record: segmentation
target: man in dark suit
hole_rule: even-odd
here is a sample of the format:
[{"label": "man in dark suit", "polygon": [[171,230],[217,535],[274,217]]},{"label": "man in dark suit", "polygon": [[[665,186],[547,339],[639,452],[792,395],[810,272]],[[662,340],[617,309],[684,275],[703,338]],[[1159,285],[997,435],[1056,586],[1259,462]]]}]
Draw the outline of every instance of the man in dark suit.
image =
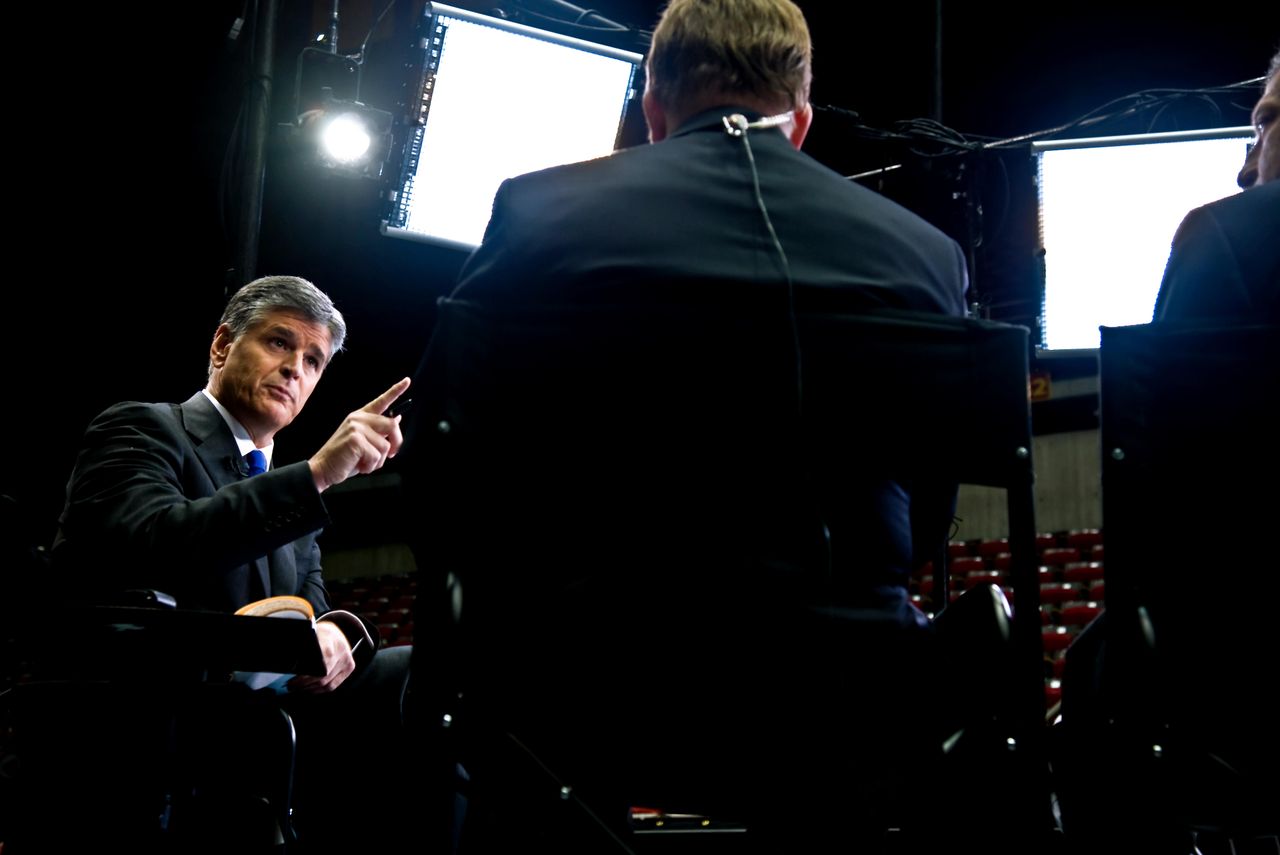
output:
[{"label": "man in dark suit", "polygon": [[[182,608],[230,611],[267,596],[296,595],[308,600],[320,617],[328,610],[315,538],[327,519],[321,492],[355,474],[375,471],[398,451],[401,441],[397,418],[382,415],[409,385],[406,377],[347,419],[311,459],[268,471],[250,480],[245,455],[256,448],[269,467],[275,435],[299,414],[345,336],[345,322],[327,296],[297,277],[265,277],[242,288],[229,303],[211,344],[208,386],[181,404],[119,403],[91,422],[68,486],[68,497],[52,552],[56,561],[71,572],[115,570],[90,581],[101,591],[151,587],[173,594]],[[360,622],[343,616],[316,626],[329,673],[322,678],[299,677],[293,689],[320,692],[336,689],[356,668],[351,648],[358,640],[374,646]]]},{"label": "man in dark suit", "polygon": [[[442,536],[456,543],[463,598],[465,696],[494,718],[495,730],[523,735],[545,770],[598,786],[620,785],[612,804],[644,804],[650,783],[677,808],[725,802],[749,811],[753,831],[789,824],[798,800],[830,798],[850,826],[874,816],[893,788],[877,775],[889,764],[903,775],[913,764],[866,734],[907,725],[888,708],[911,692],[881,692],[883,671],[901,674],[924,617],[907,601],[908,568],[927,557],[912,544],[912,517],[922,518],[933,548],[945,539],[955,492],[929,504],[908,485],[886,482],[830,485],[825,497],[840,505],[823,520],[796,433],[796,312],[893,307],[959,317],[965,313],[966,267],[959,245],[906,209],[841,177],[798,150],[810,127],[810,36],[801,11],[789,0],[673,0],[654,32],[643,104],[653,144],[509,179],[498,190],[485,237],[462,270],[453,298],[514,318],[587,318],[575,328],[538,327],[550,336],[524,353],[529,386],[561,394],[552,373],[580,391],[573,401],[538,399],[507,374],[491,380],[486,334],[474,336],[476,367],[452,353],[426,357],[423,375],[447,362],[472,400],[532,419],[498,440],[486,434],[439,498],[463,521]],[[842,621],[830,614],[817,619],[800,604],[809,585],[891,629],[862,645],[847,636],[815,639]],[[474,781],[511,787],[506,807],[519,816],[549,779],[530,761],[494,770],[469,761]],[[838,731],[862,752],[834,788],[805,772],[817,758],[851,750]],[[770,331],[748,342],[725,333],[742,319]],[[860,691],[878,696],[850,717],[847,689],[862,680]],[[596,316],[625,327],[616,338],[591,327]],[[792,773],[779,802],[763,808],[781,777]],[[804,711],[801,726],[781,725],[793,704]],[[566,366],[559,355],[580,345],[580,360]],[[627,677],[629,664],[659,669]]]},{"label": "man in dark suit", "polygon": [[[1109,384],[1144,389],[1136,402],[1116,393],[1115,420],[1136,463],[1103,492],[1115,542],[1110,566],[1121,584],[1109,597],[1110,606],[1077,637],[1067,652],[1054,768],[1064,830],[1071,852],[1119,851],[1184,852],[1194,849],[1195,834],[1217,829],[1224,848],[1275,834],[1274,810],[1276,786],[1269,685],[1256,679],[1274,648],[1266,621],[1239,612],[1233,600],[1214,596],[1196,577],[1204,566],[1237,567],[1232,583],[1247,590],[1248,569],[1260,565],[1261,542],[1273,516],[1266,502],[1225,503],[1223,496],[1248,495],[1268,479],[1269,457],[1248,466],[1225,465],[1217,452],[1225,443],[1254,448],[1270,441],[1257,389],[1273,361],[1231,328],[1278,323],[1280,300],[1280,59],[1276,54],[1252,116],[1258,137],[1236,179],[1244,191],[1190,211],[1176,232],[1154,312],[1154,331],[1168,327],[1168,342],[1116,344],[1121,376],[1108,379],[1104,342],[1103,401]],[[1196,326],[1218,339],[1208,352],[1192,351],[1195,360],[1178,360]],[[1169,760],[1151,752],[1151,733],[1161,742]],[[1191,521],[1184,531],[1166,531],[1174,518]],[[1249,364],[1258,376],[1243,380],[1238,368]]]},{"label": "man in dark suit", "polygon": [[[653,293],[666,280],[724,282],[733,289],[711,295],[679,294],[686,301],[744,299],[753,288],[795,286],[802,301],[813,292],[838,292],[848,302],[918,309],[959,316],[965,313],[966,266],[958,245],[918,217],[884,197],[851,182],[799,151],[811,124],[809,46],[800,11],[787,3],[745,4],[733,13],[756,17],[762,30],[787,34],[772,45],[754,45],[727,16],[710,35],[685,31],[702,13],[679,2],[666,12],[653,41],[643,105],[653,143],[587,162],[545,170],[505,181],[498,191],[485,237],[462,271],[455,295],[469,299],[508,303],[616,302]],[[722,39],[731,45],[720,65],[709,64],[691,73],[700,39]],[[733,115],[745,118],[748,129],[740,133],[725,124]]]},{"label": "man in dark suit", "polygon": [[1154,312],[1155,321],[1191,321],[1199,323],[1280,323],[1280,246],[1274,237],[1280,233],[1280,75],[1280,53],[1273,57],[1263,94],[1252,112],[1257,139],[1237,179],[1245,192],[1196,208],[1185,217],[1175,236]]},{"label": "man in dark suit", "polygon": [[[591,161],[546,170],[508,180],[499,189],[484,240],[464,266],[454,296],[492,306],[628,304],[736,309],[772,300],[778,308],[848,310],[882,306],[964,316],[967,275],[964,255],[955,241],[901,206],[838,175],[799,150],[811,124],[809,34],[801,11],[789,1],[743,0],[708,9],[691,2],[670,3],[654,35],[643,105],[652,143]],[[930,517],[901,484],[870,487],[850,516],[859,525],[841,542],[860,544],[864,565],[860,583],[850,587],[885,607],[906,611],[907,568],[929,556],[913,555],[910,517]],[[932,545],[945,538],[950,512],[935,506],[927,537]]]},{"label": "man in dark suit", "polygon": [[[398,708],[407,676],[408,648],[377,649],[376,630],[351,612],[329,610],[316,538],[328,518],[321,493],[352,476],[378,470],[401,449],[400,418],[386,412],[410,384],[407,377],[349,416],[309,460],[269,469],[275,436],[300,413],[332,358],[343,347],[345,321],[328,296],[304,279],[272,275],[247,284],[230,299],[210,346],[208,385],[182,404],[118,403],[90,423],[67,488],[67,500],[53,548],[54,564],[91,594],[110,595],[127,589],[152,588],[172,594],[181,608],[231,612],[265,596],[294,595],[309,601],[318,618],[315,629],[326,670],[325,675],[297,675],[288,683],[285,704],[299,720],[301,764],[336,761],[327,746],[335,729],[368,730],[359,720],[375,695]],[[256,456],[260,474],[252,468],[248,458]]]}]

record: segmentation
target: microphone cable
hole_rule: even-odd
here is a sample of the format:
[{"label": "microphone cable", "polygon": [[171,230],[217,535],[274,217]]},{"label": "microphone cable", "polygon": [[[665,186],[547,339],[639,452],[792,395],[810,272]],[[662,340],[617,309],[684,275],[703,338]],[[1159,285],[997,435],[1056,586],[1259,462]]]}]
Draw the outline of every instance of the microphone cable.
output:
[{"label": "microphone cable", "polygon": [[803,416],[803,379],[802,360],[795,304],[794,286],[788,258],[775,229],[762,194],[758,171],[748,133],[749,130],[776,127],[794,119],[794,113],[790,111],[751,122],[740,113],[723,116],[722,121],[728,135],[742,140],[750,171],[754,198],[778,258],[786,285],[788,302],[788,314],[795,357],[796,397],[797,416]]},{"label": "microphone cable", "polygon": [[[787,289],[788,317],[794,356],[795,398],[797,424],[802,426],[804,422],[803,360],[796,308],[795,289],[788,258],[775,229],[762,194],[758,170],[749,138],[749,130],[774,128],[794,120],[794,110],[750,122],[742,113],[734,113],[721,118],[727,135],[742,140],[751,176],[754,198],[778,258]],[[816,505],[815,510],[822,533],[826,574],[830,578],[832,571],[832,548],[830,530],[820,505]],[[813,477],[805,466],[805,475],[812,485]]]}]

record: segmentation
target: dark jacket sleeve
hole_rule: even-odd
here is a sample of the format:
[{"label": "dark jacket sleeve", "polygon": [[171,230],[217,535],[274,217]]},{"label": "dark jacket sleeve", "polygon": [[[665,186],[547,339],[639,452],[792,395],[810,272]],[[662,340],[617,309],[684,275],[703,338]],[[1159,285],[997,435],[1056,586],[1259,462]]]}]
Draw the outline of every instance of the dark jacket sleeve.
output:
[{"label": "dark jacket sleeve", "polygon": [[[169,405],[126,403],[109,408],[89,425],[68,488],[68,496],[54,548],[55,559],[101,576],[102,587],[154,587],[176,593],[186,590],[209,590],[256,559],[318,530],[328,518],[306,462],[285,466],[251,479],[236,480],[229,471],[223,484],[216,484]],[[307,548],[310,565],[298,565],[307,576],[302,594],[320,608],[326,606],[313,541]]]}]

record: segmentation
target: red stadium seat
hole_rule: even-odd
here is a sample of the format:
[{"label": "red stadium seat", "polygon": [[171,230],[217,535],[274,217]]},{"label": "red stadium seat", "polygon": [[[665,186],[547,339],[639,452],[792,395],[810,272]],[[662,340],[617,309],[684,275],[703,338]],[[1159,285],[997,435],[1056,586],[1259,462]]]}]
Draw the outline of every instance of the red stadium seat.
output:
[{"label": "red stadium seat", "polygon": [[410,609],[396,608],[389,608],[383,610],[380,614],[382,622],[401,624],[402,625],[412,619],[412,612]]},{"label": "red stadium seat", "polygon": [[1073,562],[1078,562],[1080,559],[1080,549],[1072,547],[1056,547],[1044,549],[1041,553],[1041,560],[1043,564],[1061,566]]},{"label": "red stadium seat", "polygon": [[1058,604],[1073,601],[1079,599],[1080,588],[1074,585],[1054,582],[1041,585],[1040,594],[1041,604]]},{"label": "red stadium seat", "polygon": [[1059,622],[1062,626],[1075,627],[1082,627],[1088,624],[1102,612],[1102,606],[1093,600],[1086,602],[1072,602],[1064,604],[1059,615]]},{"label": "red stadium seat", "polygon": [[1070,562],[1063,566],[1063,581],[1070,583],[1088,583],[1102,579],[1104,574],[1102,562],[1092,561],[1090,562]]},{"label": "red stadium seat", "polygon": [[1003,586],[1006,580],[1006,574],[999,571],[982,569],[970,572],[964,577],[964,588],[967,590],[982,585],[994,585]]},{"label": "red stadium seat", "polygon": [[976,550],[978,555],[989,558],[1001,554],[1008,554],[1010,550],[1009,547],[1009,542],[1007,538],[1002,538],[998,539],[981,541],[978,545]]},{"label": "red stadium seat", "polygon": [[959,576],[987,569],[983,558],[975,556],[959,556],[951,559],[949,570],[952,574]]},{"label": "red stadium seat", "polygon": [[1043,645],[1046,654],[1054,654],[1066,649],[1074,639],[1075,633],[1066,627],[1060,626],[1052,626],[1043,629],[1042,634]]},{"label": "red stadium seat", "polygon": [[1045,693],[1046,708],[1051,707],[1061,700],[1062,693],[1060,681],[1056,679],[1046,680]]},{"label": "red stadium seat", "polygon": [[1091,547],[1103,543],[1102,531],[1098,529],[1079,529],[1068,532],[1066,539],[1066,546],[1081,548]]}]

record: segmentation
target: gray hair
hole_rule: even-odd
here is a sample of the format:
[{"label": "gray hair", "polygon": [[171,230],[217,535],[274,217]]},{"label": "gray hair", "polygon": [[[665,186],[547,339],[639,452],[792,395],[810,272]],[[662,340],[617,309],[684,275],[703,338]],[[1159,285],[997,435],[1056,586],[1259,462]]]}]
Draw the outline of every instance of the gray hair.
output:
[{"label": "gray hair", "polygon": [[[331,341],[331,357],[342,350],[346,334],[345,320],[330,298],[308,280],[294,276],[267,276],[255,280],[245,285],[231,297],[220,320],[220,324],[227,324],[233,340],[237,339],[255,325],[265,320],[270,312],[283,309],[296,311],[310,322],[327,326]],[[212,364],[208,370],[212,376]]]},{"label": "gray hair", "polygon": [[1265,76],[1264,83],[1264,89],[1280,72],[1280,49],[1276,54],[1272,57],[1269,68]]}]

